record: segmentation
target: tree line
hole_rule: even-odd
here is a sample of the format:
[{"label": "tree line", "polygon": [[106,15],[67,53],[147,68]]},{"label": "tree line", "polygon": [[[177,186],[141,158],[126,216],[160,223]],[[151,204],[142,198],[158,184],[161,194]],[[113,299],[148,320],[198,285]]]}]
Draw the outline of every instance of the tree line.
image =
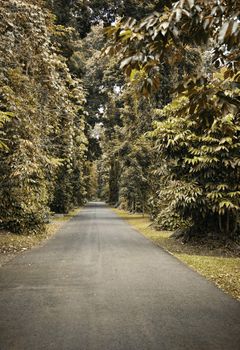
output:
[{"label": "tree line", "polygon": [[239,54],[240,31],[239,26],[239,1],[225,0],[136,1],[29,1],[12,0],[1,2],[1,58],[0,169],[1,225],[19,232],[43,226],[49,211],[66,212],[73,206],[82,204],[86,199],[96,195],[103,200],[131,211],[147,212],[160,229],[178,229],[187,238],[198,235],[219,234],[229,237],[238,237],[239,231],[240,187],[239,133],[240,129],[239,112],[240,65]]},{"label": "tree line", "polygon": [[158,227],[162,229],[177,229],[186,239],[201,235],[219,235],[227,237],[235,237],[239,235],[239,219],[240,189],[239,185],[240,167],[240,138],[239,99],[240,78],[239,71],[240,11],[239,2],[231,1],[195,1],[184,0],[170,2],[160,11],[156,11],[142,19],[124,18],[105,30],[108,38],[105,54],[115,57],[126,77],[125,82],[121,87],[121,93],[113,98],[106,108],[107,118],[114,113],[117,120],[114,127],[114,135],[109,149],[109,136],[104,143],[109,156],[105,159],[110,168],[110,178],[106,186],[110,202],[115,202],[129,210],[148,211]]},{"label": "tree line", "polygon": [[66,213],[73,207],[81,205],[94,194],[94,186],[96,186],[96,171],[93,162],[101,153],[99,143],[93,135],[93,129],[96,119],[93,113],[97,110],[90,106],[95,101],[85,72],[89,54],[81,41],[90,31],[93,24],[102,21],[108,26],[115,19],[117,14],[134,9],[134,2],[124,2],[92,1],[90,6],[86,1],[36,0],[0,0],[0,28],[1,42],[0,73],[1,77],[0,92],[0,227],[17,233],[36,232],[43,230],[51,212]]},{"label": "tree line", "polygon": [[1,1],[1,17],[0,26],[1,38],[0,49],[1,53],[0,64],[1,85],[0,90],[1,125],[0,176],[0,198],[1,226],[15,232],[36,232],[43,229],[48,219],[50,211],[66,213],[74,206],[82,204],[87,197],[89,168],[88,159],[88,133],[85,112],[86,93],[81,80],[69,70],[66,54],[69,43],[77,41],[78,37],[74,30],[57,24],[55,17],[45,2],[21,1]]}]

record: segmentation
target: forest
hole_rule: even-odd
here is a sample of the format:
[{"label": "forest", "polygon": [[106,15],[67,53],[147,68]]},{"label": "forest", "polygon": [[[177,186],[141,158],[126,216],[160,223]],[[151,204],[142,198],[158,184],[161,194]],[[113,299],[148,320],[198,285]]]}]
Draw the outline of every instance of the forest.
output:
[{"label": "forest", "polygon": [[222,237],[239,241],[240,229],[240,51],[240,2],[231,0],[127,1],[43,0],[0,0],[0,218],[0,228],[19,234],[30,233],[34,234],[43,231],[52,213],[68,213],[72,208],[81,206],[89,200],[100,200],[125,210],[149,215],[155,227],[161,230],[170,230],[187,241],[198,236]]}]

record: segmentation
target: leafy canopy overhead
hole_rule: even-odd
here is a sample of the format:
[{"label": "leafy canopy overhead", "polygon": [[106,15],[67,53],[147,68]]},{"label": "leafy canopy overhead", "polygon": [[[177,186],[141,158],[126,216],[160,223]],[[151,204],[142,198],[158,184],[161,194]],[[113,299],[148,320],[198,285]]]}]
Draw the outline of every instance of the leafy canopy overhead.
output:
[{"label": "leafy canopy overhead", "polygon": [[213,49],[212,58],[217,66],[226,66],[225,78],[232,77],[233,80],[239,83],[240,79],[239,69],[240,67],[239,46],[240,38],[240,5],[239,0],[235,1],[231,0],[212,1],[200,0],[182,0],[175,2],[171,2],[171,6],[165,6],[163,11],[159,12],[155,12],[138,22],[135,18],[130,18],[121,20],[115,25],[105,29],[110,41],[105,53],[120,54],[121,59],[121,63],[120,67],[130,76],[133,69],[140,71],[144,71],[146,75],[144,89],[145,95],[158,88],[158,80],[159,64],[166,63],[171,65],[179,63],[190,46],[196,46],[203,47],[210,44]]}]

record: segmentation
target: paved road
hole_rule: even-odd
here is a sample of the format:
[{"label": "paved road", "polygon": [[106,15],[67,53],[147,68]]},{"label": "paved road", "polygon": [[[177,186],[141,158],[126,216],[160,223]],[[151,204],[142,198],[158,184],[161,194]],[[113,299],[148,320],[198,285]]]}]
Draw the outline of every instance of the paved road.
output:
[{"label": "paved road", "polygon": [[6,350],[130,350],[240,350],[240,304],[224,294],[200,276],[143,237],[101,203],[91,203],[61,229],[58,234],[43,246],[23,254],[0,269],[0,350]]}]

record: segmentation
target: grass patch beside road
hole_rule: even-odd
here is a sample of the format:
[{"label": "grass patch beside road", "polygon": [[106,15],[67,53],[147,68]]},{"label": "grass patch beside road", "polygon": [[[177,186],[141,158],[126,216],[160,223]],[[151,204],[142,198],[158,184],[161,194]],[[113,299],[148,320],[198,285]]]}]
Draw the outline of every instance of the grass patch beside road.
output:
[{"label": "grass patch beside road", "polygon": [[73,217],[78,213],[80,209],[79,208],[73,210],[66,215],[54,216],[49,224],[47,224],[46,231],[42,233],[38,234],[23,235],[18,234],[14,234],[10,232],[4,230],[0,230],[0,267],[13,258],[19,253],[27,250],[42,243],[51,237],[60,229],[62,225]]},{"label": "grass patch beside road", "polygon": [[130,214],[124,210],[113,209],[117,215],[126,220],[130,225],[156,244],[175,256],[202,275],[216,284],[221,289],[240,301],[240,256],[239,247],[235,246],[235,250],[231,247],[222,246],[216,242],[210,241],[204,244],[200,244],[196,242],[184,244],[177,240],[170,238],[172,232],[166,231],[158,231],[151,227],[151,222],[147,216],[144,217],[140,214]]}]

